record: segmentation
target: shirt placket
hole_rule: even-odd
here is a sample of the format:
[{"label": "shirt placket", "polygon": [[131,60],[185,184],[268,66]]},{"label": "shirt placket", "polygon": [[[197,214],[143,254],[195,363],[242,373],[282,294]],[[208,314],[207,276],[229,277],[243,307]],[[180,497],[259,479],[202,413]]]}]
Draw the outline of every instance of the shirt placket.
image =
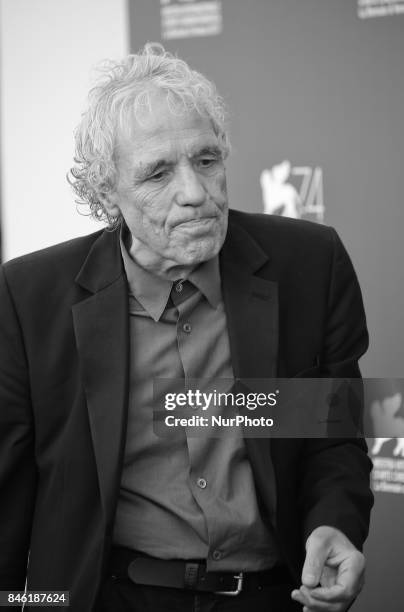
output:
[{"label": "shirt placket", "polygon": [[[214,469],[210,461],[210,452],[201,453],[201,444],[206,450],[207,440],[187,436],[187,442],[190,470],[189,480],[192,493],[205,518],[208,535],[208,555],[209,563],[217,563],[222,559],[224,552],[218,545],[219,523],[216,516],[208,510],[214,507],[215,489]],[[177,340],[180,357],[186,378],[201,378],[204,373],[203,365],[201,361],[201,352],[198,348],[203,330],[198,328],[197,319],[194,315],[195,308],[198,304],[202,307],[208,307],[207,302],[201,306],[199,301],[205,299],[198,290],[182,301],[183,292],[190,289],[186,286],[181,286],[182,283],[178,283],[173,286],[172,299],[176,306],[178,312],[177,327]]]}]

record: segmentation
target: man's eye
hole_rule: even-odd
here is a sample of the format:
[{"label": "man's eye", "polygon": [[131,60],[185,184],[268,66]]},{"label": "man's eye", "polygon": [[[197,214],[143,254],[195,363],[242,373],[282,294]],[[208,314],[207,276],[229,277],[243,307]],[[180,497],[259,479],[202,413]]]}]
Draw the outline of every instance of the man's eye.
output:
[{"label": "man's eye", "polygon": [[157,182],[161,181],[166,177],[167,171],[163,170],[165,171],[161,171],[157,172],[149,177],[148,180],[155,182]]},{"label": "man's eye", "polygon": [[198,164],[203,168],[208,168],[214,165],[217,161],[218,160],[214,157],[205,157],[200,159],[199,158]]}]

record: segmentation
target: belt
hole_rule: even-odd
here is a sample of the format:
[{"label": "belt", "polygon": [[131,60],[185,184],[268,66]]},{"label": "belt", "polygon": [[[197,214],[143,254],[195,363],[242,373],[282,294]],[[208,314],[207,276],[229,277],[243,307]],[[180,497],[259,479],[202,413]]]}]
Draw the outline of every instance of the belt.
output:
[{"label": "belt", "polygon": [[293,580],[289,571],[285,566],[276,566],[268,570],[253,572],[207,572],[206,561],[202,560],[163,560],[147,556],[142,553],[119,547],[113,547],[111,555],[109,569],[113,576],[127,576],[135,584],[191,590],[212,592],[218,594],[234,596],[243,591],[261,590],[265,586],[274,586],[282,584],[292,584]]}]

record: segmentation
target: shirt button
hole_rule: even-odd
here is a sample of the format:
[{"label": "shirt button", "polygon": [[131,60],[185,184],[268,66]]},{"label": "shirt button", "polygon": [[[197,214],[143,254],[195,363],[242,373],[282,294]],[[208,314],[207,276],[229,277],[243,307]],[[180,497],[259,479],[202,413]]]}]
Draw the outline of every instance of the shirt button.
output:
[{"label": "shirt button", "polygon": [[181,281],[179,282],[175,285],[175,291],[178,293],[182,292],[183,288],[182,282]]},{"label": "shirt button", "polygon": [[206,488],[207,484],[207,481],[203,478],[198,478],[197,483],[198,487],[200,487],[202,489]]},{"label": "shirt button", "polygon": [[216,561],[220,560],[222,558],[223,554],[220,550],[214,550],[212,554],[212,558]]},{"label": "shirt button", "polygon": [[192,329],[192,327],[190,323],[184,323],[183,327],[183,331],[186,333],[190,333]]}]

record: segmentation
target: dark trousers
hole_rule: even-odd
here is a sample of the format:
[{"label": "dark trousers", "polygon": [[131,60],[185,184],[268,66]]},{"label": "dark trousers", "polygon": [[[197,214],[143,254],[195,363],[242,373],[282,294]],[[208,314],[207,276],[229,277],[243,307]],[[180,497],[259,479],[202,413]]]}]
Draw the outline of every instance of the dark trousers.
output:
[{"label": "dark trousers", "polygon": [[136,585],[128,577],[120,577],[116,578],[109,576],[101,589],[94,612],[301,612],[302,607],[290,598],[290,593],[294,587],[290,584],[263,587],[259,590],[253,591],[243,591],[237,596],[218,595],[211,593],[181,590],[172,588]]}]

